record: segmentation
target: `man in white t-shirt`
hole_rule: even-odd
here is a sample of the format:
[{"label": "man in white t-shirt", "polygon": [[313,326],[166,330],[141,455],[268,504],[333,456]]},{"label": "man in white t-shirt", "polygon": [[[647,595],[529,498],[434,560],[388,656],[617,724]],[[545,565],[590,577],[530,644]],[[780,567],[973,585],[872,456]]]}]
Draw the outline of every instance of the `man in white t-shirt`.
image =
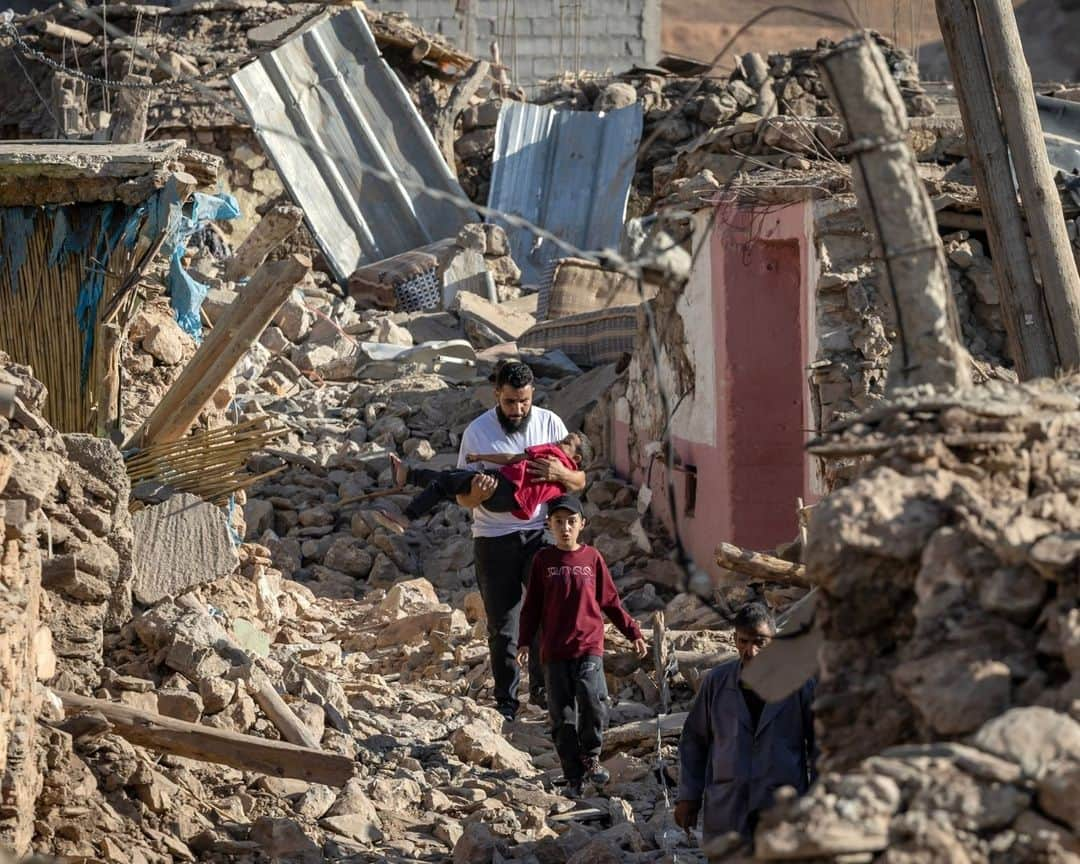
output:
[{"label": "man in white t-shirt", "polygon": [[[516,659],[520,610],[533,555],[542,546],[546,505],[540,505],[527,522],[509,513],[492,513],[482,505],[495,492],[496,480],[492,477],[478,473],[468,494],[456,496],[459,505],[472,510],[475,570],[486,613],[490,659],[493,672],[496,706],[506,719],[513,719],[519,707],[518,692],[520,675]],[[564,423],[554,412],[533,406],[533,373],[525,363],[511,361],[498,365],[495,378],[496,406],[473,420],[462,435],[457,467],[482,469],[486,464],[466,463],[468,453],[523,453],[527,447],[558,442],[568,434]],[[584,471],[572,471],[554,458],[532,461],[528,468],[532,477],[562,484],[568,492],[580,492],[586,484]],[[543,707],[543,679],[538,650],[532,650],[529,663],[531,700]]]}]

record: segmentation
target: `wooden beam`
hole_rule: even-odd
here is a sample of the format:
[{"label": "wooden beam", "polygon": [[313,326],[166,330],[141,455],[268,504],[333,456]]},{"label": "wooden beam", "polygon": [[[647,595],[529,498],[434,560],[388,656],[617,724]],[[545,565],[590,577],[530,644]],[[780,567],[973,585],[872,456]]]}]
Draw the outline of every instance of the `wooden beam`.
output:
[{"label": "wooden beam", "polygon": [[1011,0],[975,0],[982,29],[982,37],[1004,124],[1005,131],[1032,239],[1044,296],[1056,338],[1061,368],[1070,371],[1080,369],[1080,280],[1066,228],[1059,194],[1049,162],[1035,99],[1030,70],[1025,59]]},{"label": "wooden beam", "polygon": [[73,44],[82,46],[91,45],[94,41],[94,36],[84,31],[57,23],[53,21],[46,20],[40,23],[42,32],[46,34],[62,40],[70,40]]},{"label": "wooden beam", "polygon": [[295,231],[303,219],[303,212],[300,208],[290,204],[280,204],[267,212],[225,264],[225,277],[228,281],[237,282],[251,275],[265,260],[267,256]]},{"label": "wooden beam", "polygon": [[[654,739],[657,733],[657,718],[628,723],[608,730],[604,734],[604,747],[615,747],[633,744]],[[689,712],[677,712],[660,718],[660,733],[662,737],[670,737],[680,735]]]},{"label": "wooden beam", "polygon": [[96,425],[98,437],[111,438],[112,432],[119,427],[120,417],[120,377],[119,368],[121,345],[121,327],[114,323],[102,323],[99,331],[100,345],[98,349],[99,372],[96,379],[98,389]]},{"label": "wooden beam", "polygon": [[[116,102],[112,110],[112,119],[110,125],[110,139],[112,143],[119,144],[141,143],[144,139],[147,127],[147,115],[150,99],[150,91],[145,89],[122,88],[117,91]],[[151,77],[134,74],[128,74],[122,81],[127,84],[151,84]]]},{"label": "wooden beam", "polygon": [[936,226],[932,204],[919,175],[917,162],[908,139],[909,123],[898,87],[879,48],[864,34],[846,40],[814,61],[832,100],[847,125],[850,144],[845,148],[851,157],[860,212],[876,239],[887,292],[891,295],[899,338],[892,352],[887,391],[925,384],[947,389],[970,384],[970,359],[960,340],[945,254]]},{"label": "wooden beam", "polygon": [[460,114],[469,104],[471,99],[490,72],[490,63],[481,59],[474,62],[463,78],[456,83],[446,104],[441,110],[436,120],[436,141],[452,173],[456,176],[456,156],[454,146],[456,122]]},{"label": "wooden beam", "polygon": [[986,59],[973,0],[935,0],[938,17],[953,76],[960,111],[969,144],[967,148],[984,215],[938,213],[938,224],[970,229],[986,228],[992,264],[1002,300],[1001,309],[1011,354],[1021,380],[1053,375],[1059,365],[1058,350],[1042,291],[1035,279],[1027,244],[1027,230],[1014,189],[1008,149]]},{"label": "wooden beam", "polygon": [[249,685],[248,689],[254,700],[286,740],[293,744],[317,751],[321,751],[320,743],[312,731],[292,710],[268,680],[262,673],[255,673],[248,679]]},{"label": "wooden beam", "polygon": [[807,579],[805,567],[801,564],[794,563],[767,554],[744,549],[733,544],[722,542],[715,548],[716,563],[721,567],[747,577],[764,581],[782,582],[799,587],[811,587],[812,583]]},{"label": "wooden beam", "polygon": [[201,344],[192,358],[140,429],[134,434],[124,447],[143,447],[180,440],[195,422],[203,408],[230,375],[237,363],[272,320],[293,289],[307,273],[311,266],[309,259],[300,255],[292,255],[282,261],[268,262],[262,265]]},{"label": "wooden beam", "polygon": [[341,788],[353,775],[355,766],[352,760],[340,755],[183,721],[120,704],[61,691],[54,691],[61,700],[68,716],[97,711],[108,720],[114,733],[139,746],[196,760],[227,765],[241,770],[256,771],[270,776],[294,778]]}]

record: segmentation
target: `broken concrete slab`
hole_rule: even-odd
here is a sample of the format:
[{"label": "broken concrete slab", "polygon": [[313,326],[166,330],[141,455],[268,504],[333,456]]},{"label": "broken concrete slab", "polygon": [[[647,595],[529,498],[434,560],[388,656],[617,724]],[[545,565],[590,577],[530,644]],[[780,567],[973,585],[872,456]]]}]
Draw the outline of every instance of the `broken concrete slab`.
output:
[{"label": "broken concrete slab", "polygon": [[607,364],[590,370],[579,377],[571,380],[563,387],[549,394],[549,408],[562,418],[570,431],[580,429],[588,412],[612,387],[617,379],[615,364]]},{"label": "broken concrete slab", "polygon": [[467,340],[452,340],[445,342],[430,342],[415,346],[404,346],[370,342],[359,343],[359,361],[356,368],[356,377],[379,380],[390,380],[400,376],[402,367],[408,365],[441,375],[451,380],[467,380],[475,376],[476,352]]},{"label": "broken concrete slab", "polygon": [[472,344],[481,347],[488,347],[505,342],[517,341],[519,336],[535,325],[535,317],[486,300],[474,294],[460,293],[456,297],[453,307],[461,319]]},{"label": "broken concrete slab", "polygon": [[133,516],[134,544],[134,595],[140,603],[151,604],[169,595],[176,595],[191,587],[229,575],[238,567],[239,560],[229,528],[228,519],[223,510],[191,494],[184,493],[174,496],[161,504],[143,509]]}]

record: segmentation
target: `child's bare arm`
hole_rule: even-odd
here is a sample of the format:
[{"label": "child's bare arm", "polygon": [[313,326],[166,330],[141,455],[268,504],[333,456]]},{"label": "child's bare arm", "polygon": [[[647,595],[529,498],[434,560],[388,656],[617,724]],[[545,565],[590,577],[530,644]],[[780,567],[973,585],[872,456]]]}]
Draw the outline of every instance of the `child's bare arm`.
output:
[{"label": "child's bare arm", "polygon": [[528,458],[525,453],[513,454],[475,454],[471,453],[466,456],[466,463],[485,462],[498,465],[508,465],[523,461]]}]

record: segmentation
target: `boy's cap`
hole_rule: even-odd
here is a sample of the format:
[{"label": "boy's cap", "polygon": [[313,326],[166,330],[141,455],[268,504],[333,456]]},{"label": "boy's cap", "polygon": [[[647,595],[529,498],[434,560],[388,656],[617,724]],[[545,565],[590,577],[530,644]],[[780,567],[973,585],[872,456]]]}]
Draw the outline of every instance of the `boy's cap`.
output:
[{"label": "boy's cap", "polygon": [[584,517],[583,507],[579,499],[571,495],[562,495],[550,501],[548,507],[548,516],[559,510],[568,510],[581,516]]}]

